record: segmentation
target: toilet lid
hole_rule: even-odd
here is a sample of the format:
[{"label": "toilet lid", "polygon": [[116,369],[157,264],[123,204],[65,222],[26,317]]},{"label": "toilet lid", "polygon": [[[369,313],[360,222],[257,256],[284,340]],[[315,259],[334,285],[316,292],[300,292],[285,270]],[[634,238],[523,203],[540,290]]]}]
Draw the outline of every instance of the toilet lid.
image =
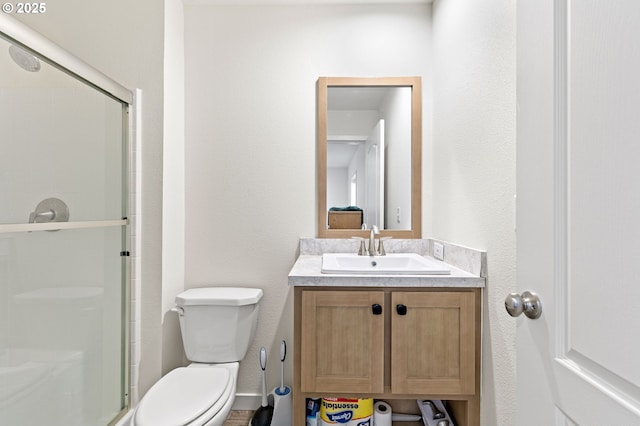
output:
[{"label": "toilet lid", "polygon": [[[147,393],[138,405],[135,415],[135,424],[142,426],[170,426],[185,425],[195,420],[212,407],[220,398],[231,383],[231,377],[229,371],[223,368],[190,368],[182,367],[172,371],[159,380]],[[217,413],[208,413],[211,417]]]}]

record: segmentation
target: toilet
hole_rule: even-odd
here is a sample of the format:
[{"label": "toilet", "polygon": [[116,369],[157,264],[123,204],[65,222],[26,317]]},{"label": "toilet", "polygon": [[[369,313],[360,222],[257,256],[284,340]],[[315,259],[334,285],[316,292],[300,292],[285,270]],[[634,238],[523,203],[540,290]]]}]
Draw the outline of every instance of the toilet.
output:
[{"label": "toilet", "polygon": [[173,310],[178,313],[186,357],[192,362],[189,366],[174,369],[155,383],[138,404],[131,419],[130,426],[222,426],[230,412],[235,398],[239,362],[244,358],[255,333],[259,308],[259,302],[263,294],[262,289],[250,288],[215,287],[190,289],[176,296],[176,306]]}]

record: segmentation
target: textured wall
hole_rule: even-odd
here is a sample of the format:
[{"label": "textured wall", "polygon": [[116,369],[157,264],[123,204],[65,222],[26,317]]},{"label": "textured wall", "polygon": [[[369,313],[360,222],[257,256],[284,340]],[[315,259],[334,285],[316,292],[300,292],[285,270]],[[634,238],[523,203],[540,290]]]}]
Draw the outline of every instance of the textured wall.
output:
[{"label": "textured wall", "polygon": [[515,242],[514,221],[515,164],[515,3],[509,0],[436,0],[433,11],[435,77],[434,82],[434,140],[433,163],[434,207],[433,237],[487,250],[488,254],[488,283],[484,293],[482,420],[483,425],[515,425],[515,321],[503,311],[504,296],[515,288]]},{"label": "textured wall", "polygon": [[184,361],[184,352],[182,346],[175,343],[181,339],[178,316],[169,310],[175,306],[175,295],[184,290],[185,234],[185,161],[184,120],[185,116],[184,93],[184,9],[182,0],[165,0],[164,27],[164,81],[163,162],[162,227],[163,237],[162,260],[162,341],[163,346],[162,373],[165,374]]},{"label": "textured wall", "polygon": [[[279,341],[284,337],[292,344],[292,292],[287,285],[287,275],[296,258],[299,237],[316,236],[316,81],[319,76],[378,76],[421,75],[425,81],[431,78],[430,49],[430,5],[306,6],[208,6],[187,6],[185,12],[186,108],[186,280],[189,287],[230,284],[262,287],[265,292],[256,339],[241,367],[238,393],[259,393],[258,348],[265,345],[270,355],[269,369],[270,387],[277,382]],[[430,132],[426,131],[425,143],[429,143]],[[426,120],[431,116],[427,101]],[[425,88],[424,99],[432,97]]]}]

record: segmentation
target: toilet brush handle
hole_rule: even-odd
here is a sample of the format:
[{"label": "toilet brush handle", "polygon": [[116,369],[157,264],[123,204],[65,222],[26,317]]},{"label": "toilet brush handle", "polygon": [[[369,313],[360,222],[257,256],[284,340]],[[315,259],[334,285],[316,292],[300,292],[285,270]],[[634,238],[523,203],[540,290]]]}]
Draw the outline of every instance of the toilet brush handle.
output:
[{"label": "toilet brush handle", "polygon": [[267,355],[266,350],[263,346],[260,350],[260,366],[263,372],[264,371],[266,370],[267,360]]},{"label": "toilet brush handle", "polygon": [[285,340],[282,340],[280,353],[281,365],[281,380],[280,391],[283,392],[285,387],[284,382],[284,363],[286,356],[286,344]]},{"label": "toilet brush handle", "polygon": [[262,401],[261,405],[265,408],[268,404],[267,398],[266,383],[266,376],[265,372],[267,363],[267,357],[266,350],[263,346],[260,350],[260,366],[262,370]]}]

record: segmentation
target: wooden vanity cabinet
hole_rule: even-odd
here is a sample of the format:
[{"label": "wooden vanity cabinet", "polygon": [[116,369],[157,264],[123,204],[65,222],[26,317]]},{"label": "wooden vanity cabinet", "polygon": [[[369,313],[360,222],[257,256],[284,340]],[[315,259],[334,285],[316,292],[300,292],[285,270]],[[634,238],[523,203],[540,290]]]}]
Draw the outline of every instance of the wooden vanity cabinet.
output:
[{"label": "wooden vanity cabinet", "polygon": [[[419,394],[423,393],[456,394],[461,395],[474,393],[475,377],[475,299],[473,291],[438,291],[436,292],[393,292],[391,307],[391,389],[393,393]],[[401,306],[406,306],[404,315],[397,313]]]},{"label": "wooden vanity cabinet", "polygon": [[294,425],[303,425],[305,417],[305,397],[337,396],[383,399],[392,405],[417,410],[416,399],[446,399],[459,425],[479,425],[480,315],[480,288],[393,288],[295,287],[294,319],[295,323],[294,384]]},{"label": "wooden vanity cabinet", "polygon": [[302,327],[300,351],[302,356],[301,371],[301,391],[331,393],[331,392],[378,393],[383,392],[384,352],[384,291],[302,291],[301,327]]}]

